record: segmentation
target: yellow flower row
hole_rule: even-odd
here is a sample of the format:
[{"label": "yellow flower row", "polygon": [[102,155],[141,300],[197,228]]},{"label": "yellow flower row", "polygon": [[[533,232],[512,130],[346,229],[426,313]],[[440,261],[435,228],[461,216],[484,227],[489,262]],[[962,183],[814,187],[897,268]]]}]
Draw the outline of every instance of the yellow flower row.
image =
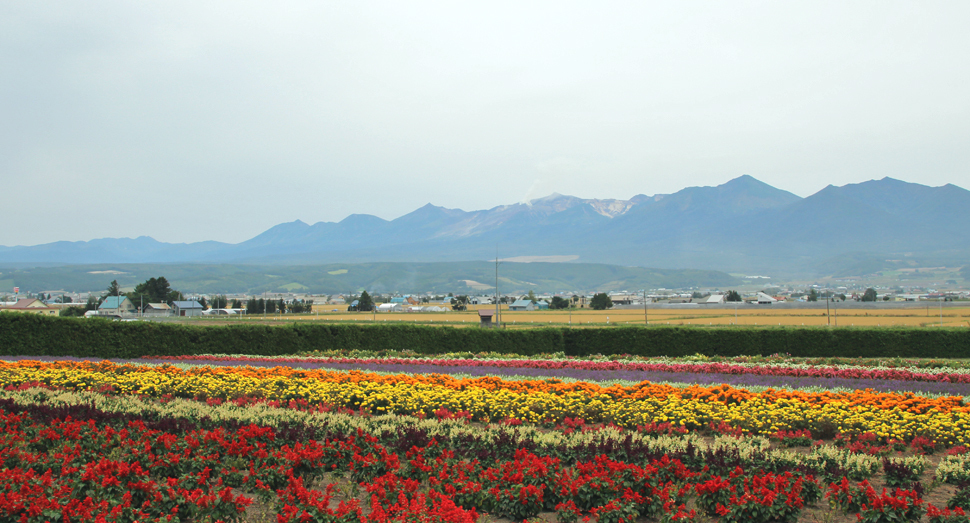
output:
[{"label": "yellow flower row", "polygon": [[963,409],[926,411],[922,413],[837,400],[826,403],[812,402],[797,398],[773,398],[754,395],[741,401],[722,402],[683,397],[678,394],[630,396],[578,390],[559,392],[544,390],[525,391],[468,387],[459,389],[411,380],[331,380],[285,375],[200,371],[184,372],[171,369],[141,367],[136,373],[122,367],[102,367],[96,370],[67,366],[0,365],[0,387],[35,382],[74,390],[99,390],[110,385],[118,393],[143,395],[232,399],[252,397],[283,401],[301,399],[311,403],[366,410],[373,413],[432,413],[436,410],[467,411],[477,420],[486,421],[511,417],[530,422],[559,421],[566,417],[579,417],[591,422],[613,423],[626,427],[665,422],[692,428],[723,422],[763,435],[782,430],[809,429],[815,432],[874,433],[884,438],[907,440],[919,435],[947,445],[970,444],[970,415]]}]

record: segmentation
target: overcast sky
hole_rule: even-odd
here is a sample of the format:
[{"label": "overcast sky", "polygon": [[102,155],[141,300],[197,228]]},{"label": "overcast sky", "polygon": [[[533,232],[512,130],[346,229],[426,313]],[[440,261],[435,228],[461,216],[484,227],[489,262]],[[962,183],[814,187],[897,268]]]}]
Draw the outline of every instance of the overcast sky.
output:
[{"label": "overcast sky", "polygon": [[718,185],[745,173],[804,197],[824,188],[888,176],[929,185],[970,185],[970,2],[614,2],[438,2],[201,2],[196,0],[156,2],[0,2],[0,198],[5,216],[0,245],[29,245],[54,241],[149,235],[161,241],[243,241],[282,221],[338,221],[355,212],[393,219],[427,203],[468,210],[488,208],[558,192],[588,198],[619,198],[676,191],[686,186]]}]

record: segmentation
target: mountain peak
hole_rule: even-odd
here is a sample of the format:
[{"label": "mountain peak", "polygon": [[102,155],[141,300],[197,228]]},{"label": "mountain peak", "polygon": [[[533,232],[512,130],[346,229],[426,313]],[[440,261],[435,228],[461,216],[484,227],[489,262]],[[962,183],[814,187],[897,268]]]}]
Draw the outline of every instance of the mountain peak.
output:
[{"label": "mountain peak", "polygon": [[770,188],[774,190],[779,190],[766,183],[761,181],[750,175],[744,174],[728,181],[718,186],[718,187],[731,188]]},{"label": "mountain peak", "polygon": [[524,203],[528,205],[534,205],[538,203],[546,203],[555,201],[564,198],[574,198],[570,196],[565,196],[557,192],[553,192],[547,196],[535,199],[530,200]]},{"label": "mountain peak", "polygon": [[338,223],[346,225],[359,225],[380,223],[384,223],[387,221],[377,216],[366,214],[360,214],[357,213],[349,215]]}]

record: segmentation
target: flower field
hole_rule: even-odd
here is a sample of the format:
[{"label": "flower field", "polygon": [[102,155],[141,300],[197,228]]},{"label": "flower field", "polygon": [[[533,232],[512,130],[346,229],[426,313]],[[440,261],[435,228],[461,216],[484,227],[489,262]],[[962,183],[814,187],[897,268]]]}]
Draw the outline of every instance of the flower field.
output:
[{"label": "flower field", "polygon": [[[376,522],[381,521],[690,521],[895,521],[966,522],[970,500],[970,409],[959,387],[924,394],[915,386],[967,387],[967,370],[958,363],[930,368],[917,362],[892,367],[878,364],[672,360],[609,361],[532,358],[381,358],[340,355],[328,357],[253,358],[206,356],[124,362],[8,358],[0,361],[0,521],[278,521]],[[731,382],[730,377],[802,379],[780,387]],[[888,384],[885,390],[853,387],[851,380]]]}]

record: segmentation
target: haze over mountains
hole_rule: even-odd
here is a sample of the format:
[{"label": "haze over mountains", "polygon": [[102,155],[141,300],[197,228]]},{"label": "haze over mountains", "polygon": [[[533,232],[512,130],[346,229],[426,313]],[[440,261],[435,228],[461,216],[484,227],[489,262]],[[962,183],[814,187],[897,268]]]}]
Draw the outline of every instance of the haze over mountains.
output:
[{"label": "haze over mountains", "polygon": [[706,269],[745,272],[818,274],[877,270],[884,260],[909,256],[961,264],[970,259],[970,191],[950,184],[936,188],[887,178],[839,187],[829,186],[805,199],[745,175],[715,187],[689,187],[670,195],[638,195],[628,200],[593,200],[555,194],[537,200],[472,212],[427,205],[390,222],[370,215],[352,215],[339,222],[322,222],[311,225],[298,221],[280,224],[239,245],[216,242],[168,244],[147,237],[52,243],[34,246],[0,247],[0,263],[163,263],[172,262],[280,264],[310,264],[336,262],[431,262],[493,259],[497,254],[502,258],[555,256],[573,261],[647,267]]}]

